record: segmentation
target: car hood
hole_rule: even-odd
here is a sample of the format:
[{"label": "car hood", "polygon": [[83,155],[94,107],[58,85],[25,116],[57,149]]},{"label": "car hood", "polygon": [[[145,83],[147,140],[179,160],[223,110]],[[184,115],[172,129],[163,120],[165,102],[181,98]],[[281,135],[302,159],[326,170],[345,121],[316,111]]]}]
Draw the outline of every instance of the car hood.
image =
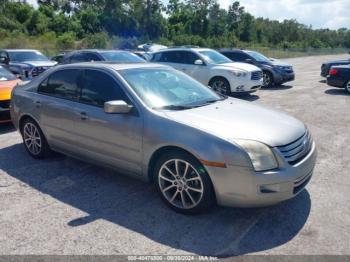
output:
[{"label": "car hood", "polygon": [[3,100],[9,100],[11,98],[11,94],[12,90],[16,85],[18,83],[22,81],[18,79],[14,80],[6,81],[0,81],[0,101]]},{"label": "car hood", "polygon": [[215,69],[227,69],[225,70],[234,69],[243,70],[249,72],[257,71],[261,70],[261,69],[253,65],[245,63],[233,62],[231,63],[219,64],[214,66]]},{"label": "car hood", "polygon": [[273,147],[289,144],[300,137],[305,133],[305,125],[298,120],[286,114],[252,104],[248,102],[236,99],[230,99],[210,105],[193,109],[180,111],[166,111],[165,114],[169,119],[191,126],[226,140],[245,139],[259,141]]},{"label": "car hood", "polygon": [[11,62],[11,66],[16,66],[27,67],[25,66],[34,67],[51,67],[57,64],[57,62],[55,61],[26,61],[24,62]]},{"label": "car hood", "polygon": [[282,61],[277,59],[274,59],[268,62],[264,62],[260,63],[263,64],[273,66],[278,66],[291,67],[291,65]]}]

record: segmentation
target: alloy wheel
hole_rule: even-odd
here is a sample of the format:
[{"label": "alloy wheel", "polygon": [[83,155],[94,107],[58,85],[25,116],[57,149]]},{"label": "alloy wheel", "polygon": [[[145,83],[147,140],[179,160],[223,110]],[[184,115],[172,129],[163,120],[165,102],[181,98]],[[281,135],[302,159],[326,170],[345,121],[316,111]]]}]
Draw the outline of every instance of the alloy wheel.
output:
[{"label": "alloy wheel", "polygon": [[39,130],[38,129],[33,123],[27,122],[29,123],[26,123],[23,129],[23,138],[26,146],[29,151],[34,155],[39,155],[42,149],[42,141]]},{"label": "alloy wheel", "polygon": [[270,86],[271,84],[272,79],[271,78],[270,74],[266,72],[263,72],[263,86],[266,87]]},{"label": "alloy wheel", "polygon": [[226,95],[227,95],[228,91],[228,88],[225,82],[220,80],[217,80],[213,82],[211,86],[213,90],[221,94]]},{"label": "alloy wheel", "polygon": [[191,164],[186,161],[179,159],[171,159],[164,163],[161,167],[159,171],[158,178],[159,187],[161,192],[168,202],[174,206],[181,209],[191,209],[197,206],[201,202],[203,195],[204,191],[204,187],[202,179],[198,172]]},{"label": "alloy wheel", "polygon": [[348,81],[345,86],[346,91],[350,94],[350,81]]}]

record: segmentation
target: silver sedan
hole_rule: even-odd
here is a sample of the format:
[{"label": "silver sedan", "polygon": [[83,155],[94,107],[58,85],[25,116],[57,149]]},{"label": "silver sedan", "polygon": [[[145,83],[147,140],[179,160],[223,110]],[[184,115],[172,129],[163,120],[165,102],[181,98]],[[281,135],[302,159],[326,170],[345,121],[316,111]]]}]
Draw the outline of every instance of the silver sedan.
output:
[{"label": "silver sedan", "polygon": [[86,63],[55,67],[29,83],[16,87],[13,93],[11,108],[12,119],[23,138],[25,147],[29,154],[35,158],[45,158],[53,151],[112,168],[122,173],[153,182],[165,203],[176,211],[189,214],[203,211],[215,203],[226,206],[250,207],[271,205],[292,198],[302,191],[311,178],[316,160],[316,149],[310,133],[304,124],[290,116],[246,102],[217,94],[210,89],[184,74],[166,66],[151,64],[122,64]]}]

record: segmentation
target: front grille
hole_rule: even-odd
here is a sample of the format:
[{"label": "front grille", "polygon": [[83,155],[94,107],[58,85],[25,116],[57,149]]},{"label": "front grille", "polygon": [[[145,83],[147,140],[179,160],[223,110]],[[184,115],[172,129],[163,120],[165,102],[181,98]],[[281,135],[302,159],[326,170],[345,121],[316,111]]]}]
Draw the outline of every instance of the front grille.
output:
[{"label": "front grille", "polygon": [[293,67],[291,66],[285,66],[284,69],[285,72],[289,73],[293,73]]},{"label": "front grille", "polygon": [[259,80],[263,78],[263,72],[261,71],[254,71],[253,73],[252,71],[251,80]]},{"label": "front grille", "polygon": [[0,109],[7,109],[5,110],[9,109],[10,105],[10,100],[3,100],[5,101],[0,101]]},{"label": "front grille", "polygon": [[307,130],[304,135],[299,138],[296,140],[286,145],[277,147],[278,149],[284,157],[289,164],[294,165],[300,162],[310,151],[312,147],[313,142],[312,139],[310,132]]},{"label": "front grille", "polygon": [[32,71],[31,75],[33,76],[31,77],[35,77],[38,76],[49,68],[45,67],[35,67]]}]

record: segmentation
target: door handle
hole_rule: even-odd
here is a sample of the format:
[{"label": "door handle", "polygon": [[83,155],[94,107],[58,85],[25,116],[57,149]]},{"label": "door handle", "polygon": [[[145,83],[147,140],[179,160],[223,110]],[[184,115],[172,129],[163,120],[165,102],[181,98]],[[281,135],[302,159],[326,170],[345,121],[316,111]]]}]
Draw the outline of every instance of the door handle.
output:
[{"label": "door handle", "polygon": [[41,106],[41,102],[39,101],[35,101],[35,106],[36,108],[40,108]]},{"label": "door handle", "polygon": [[85,112],[80,112],[80,116],[81,120],[87,120],[88,118],[87,113]]}]

